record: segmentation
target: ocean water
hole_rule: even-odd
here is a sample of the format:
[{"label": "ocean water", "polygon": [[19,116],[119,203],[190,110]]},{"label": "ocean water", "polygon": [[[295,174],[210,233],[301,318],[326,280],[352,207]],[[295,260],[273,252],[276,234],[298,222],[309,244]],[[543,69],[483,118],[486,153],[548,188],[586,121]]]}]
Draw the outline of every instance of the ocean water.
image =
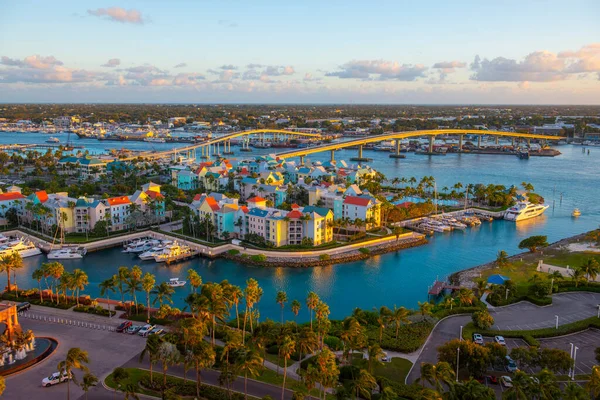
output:
[{"label": "ocean water", "polygon": [[[523,238],[533,235],[547,235],[550,242],[600,227],[600,148],[590,148],[590,154],[584,153],[581,146],[566,145],[557,147],[563,154],[555,158],[533,157],[528,160],[520,160],[513,156],[454,154],[433,157],[408,153],[406,159],[389,159],[387,153],[364,150],[366,156],[374,159],[369,165],[385,174],[388,178],[434,176],[438,188],[450,187],[457,182],[470,183],[517,185],[524,181],[532,183],[550,207],[542,217],[517,223],[496,221],[462,231],[435,235],[427,245],[374,257],[365,261],[315,268],[255,268],[220,259],[216,260],[196,259],[170,266],[142,261],[118,248],[88,254],[83,260],[63,262],[67,270],[82,268],[88,273],[90,283],[85,291],[94,298],[99,295],[98,283],[116,272],[120,266],[140,265],[144,271],[149,271],[156,275],[158,283],[173,277],[184,278],[189,267],[197,270],[205,282],[227,280],[243,287],[248,278],[256,278],[265,292],[259,304],[261,318],[279,318],[280,309],[274,298],[278,290],[286,290],[289,300],[298,299],[304,304],[298,319],[308,321],[309,315],[304,303],[308,291],[315,291],[330,306],[332,318],[343,318],[357,306],[367,310],[381,305],[415,307],[417,303],[427,298],[427,290],[436,278],[443,278],[454,272],[493,260],[498,250],[504,250],[511,254],[519,252],[517,245]],[[25,268],[17,272],[17,281],[21,287],[36,287],[38,282],[31,280],[31,273],[41,263],[46,261],[45,255],[24,259]],[[106,147],[136,146],[147,149],[149,144],[137,142],[101,142],[81,140],[101,152]],[[25,134],[16,141],[13,135],[0,132],[0,143],[26,143],[25,138],[30,136],[33,142],[39,142],[41,134]],[[183,300],[189,292],[189,287],[175,289],[174,306],[185,307]],[[348,160],[357,153],[355,149],[336,152],[335,158]],[[272,152],[274,149],[255,150],[252,154],[242,153],[241,157]],[[575,206],[581,210],[582,216],[574,220],[570,215]],[[328,160],[329,153],[310,156],[312,160]],[[0,285],[5,285],[6,277],[4,273],[0,278]],[[292,318],[292,312],[286,307],[286,318]],[[157,144],[166,148],[175,145]]]}]

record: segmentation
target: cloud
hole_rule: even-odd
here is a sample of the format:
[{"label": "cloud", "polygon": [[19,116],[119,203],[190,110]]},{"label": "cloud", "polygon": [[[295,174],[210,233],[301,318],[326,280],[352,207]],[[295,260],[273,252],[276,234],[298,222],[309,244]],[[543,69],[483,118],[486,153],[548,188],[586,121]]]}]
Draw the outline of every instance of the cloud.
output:
[{"label": "cloud", "polygon": [[95,10],[87,10],[88,14],[99,17],[102,17],[111,21],[123,23],[142,24],[145,22],[140,11],[133,9],[127,10],[123,8],[119,7],[112,7],[108,8],[99,8]]},{"label": "cloud", "polygon": [[100,66],[105,67],[113,68],[120,65],[121,61],[117,58],[112,58],[114,59],[110,59],[104,64]]},{"label": "cloud", "polygon": [[185,86],[194,85],[198,83],[198,81],[205,80],[205,78],[202,74],[194,73],[180,73],[175,76],[172,81],[173,85],[180,86]]},{"label": "cloud", "polygon": [[248,64],[247,67],[248,69],[252,69],[263,68],[263,65],[262,64],[250,63],[252,64]]},{"label": "cloud", "polygon": [[474,72],[470,79],[481,81],[498,81],[521,82],[525,81],[540,82],[548,82],[569,79],[573,74],[600,73],[600,43],[593,43],[575,51],[564,51],[557,54],[547,51],[538,51],[530,53],[521,61],[499,57],[489,60],[476,56],[470,67]]},{"label": "cloud", "polygon": [[180,63],[174,66],[174,68],[182,68],[187,66],[187,64],[182,62],[183,63]]},{"label": "cloud", "polygon": [[432,68],[441,69],[447,69],[462,68],[466,67],[466,63],[465,62],[455,61],[446,61],[444,62],[439,62],[434,64]]},{"label": "cloud", "polygon": [[237,27],[238,25],[237,23],[229,20],[218,20],[218,24],[222,26],[229,27]]},{"label": "cloud", "polygon": [[230,64],[228,65],[223,65],[219,67],[219,69],[224,70],[237,70],[238,68],[239,67]]},{"label": "cloud", "polygon": [[323,80],[320,78],[316,78],[310,73],[305,73],[304,78],[303,76],[303,81],[306,82],[320,82]]},{"label": "cloud", "polygon": [[62,66],[63,62],[57,59],[53,56],[48,56],[44,57],[39,55],[34,55],[23,58],[23,60],[13,59],[3,55],[0,59],[0,64],[8,66],[13,66],[23,68],[46,69],[51,68],[55,66]]},{"label": "cloud", "polygon": [[0,58],[0,63],[10,68],[0,69],[0,83],[14,83],[18,82],[25,83],[67,83],[92,82],[104,78],[105,74],[82,70],[77,70],[64,67],[63,62],[51,56],[30,55],[21,60],[14,59],[4,56]]},{"label": "cloud", "polygon": [[342,79],[383,80],[413,81],[420,77],[424,77],[427,69],[424,65],[418,64],[414,65],[410,64],[400,64],[396,62],[381,60],[354,60],[340,66],[341,71],[331,72],[324,74],[330,77],[337,77]]},{"label": "cloud", "polygon": [[261,75],[271,76],[292,75],[296,72],[292,66],[267,66],[264,70]]}]

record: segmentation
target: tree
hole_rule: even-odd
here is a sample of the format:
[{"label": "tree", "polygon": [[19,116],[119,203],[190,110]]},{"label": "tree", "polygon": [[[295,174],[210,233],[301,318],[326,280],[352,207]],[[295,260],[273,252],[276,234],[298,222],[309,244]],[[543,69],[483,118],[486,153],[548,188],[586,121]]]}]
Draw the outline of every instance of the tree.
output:
[{"label": "tree", "polygon": [[562,400],[589,400],[590,396],[583,387],[580,386],[576,383],[572,382],[568,382],[563,389]]},{"label": "tree", "polygon": [[335,360],[335,356],[329,349],[325,348],[316,356],[315,363],[318,380],[321,384],[324,393],[327,388],[331,388],[335,386],[338,380],[339,373],[339,369]]},{"label": "tree", "polygon": [[147,271],[143,277],[141,281],[141,286],[146,294],[146,299],[147,319],[148,323],[150,319],[150,295],[155,286],[155,276]]},{"label": "tree", "polygon": [[126,283],[128,291],[130,292],[133,299],[136,310],[136,316],[138,313],[138,306],[136,293],[141,290],[141,285],[142,273],[143,273],[140,267],[135,264],[131,269]]},{"label": "tree", "polygon": [[395,305],[391,317],[395,324],[396,328],[396,339],[398,339],[399,331],[401,324],[407,324],[411,322],[408,318],[408,317],[410,313],[405,307],[401,307],[397,308]]},{"label": "tree", "polygon": [[100,288],[100,295],[101,297],[106,296],[107,301],[109,310],[109,314],[110,312],[110,301],[109,294],[110,292],[115,293],[115,291],[117,284],[117,275],[113,275],[112,277],[105,280],[101,282],[99,286]]},{"label": "tree", "polygon": [[198,273],[194,270],[189,268],[187,276],[187,280],[189,281],[193,293],[196,293],[197,289],[202,285],[202,279]]},{"label": "tree", "polygon": [[298,300],[294,299],[291,303],[291,309],[296,319],[298,315],[301,308],[301,304]]},{"label": "tree", "polygon": [[67,399],[70,399],[70,382],[72,378],[74,383],[77,384],[77,380],[73,372],[74,369],[78,369],[88,374],[90,368],[85,364],[89,364],[89,359],[87,351],[82,350],[79,348],[70,348],[67,353],[65,360],[59,362],[57,368],[59,372],[65,374],[71,378],[67,380]]},{"label": "tree", "polygon": [[163,391],[166,390],[167,382],[167,371],[169,366],[175,365],[179,363],[181,358],[180,353],[176,346],[172,343],[163,341],[158,347],[157,358],[161,363],[163,372]]},{"label": "tree", "polygon": [[494,325],[494,318],[488,313],[487,309],[475,312],[472,316],[472,320],[476,327],[486,330],[490,328],[490,327]]},{"label": "tree", "polygon": [[532,236],[521,241],[518,246],[519,249],[527,249],[532,253],[536,252],[537,248],[544,247],[548,246],[547,237],[548,236],[538,235],[536,236]]},{"label": "tree", "polygon": [[125,285],[126,285],[129,278],[129,270],[126,266],[122,266],[118,268],[117,279],[117,285],[119,292],[121,296],[121,301],[122,305],[125,305],[125,300],[124,296],[125,292]]},{"label": "tree", "polygon": [[313,317],[313,311],[317,306],[320,301],[319,297],[316,293],[311,291],[308,294],[306,301],[307,308],[309,309],[310,315],[310,324],[311,330],[313,329],[313,325],[312,321]]},{"label": "tree", "polygon": [[379,345],[375,344],[367,347],[368,367],[368,372],[372,374],[374,371],[374,367],[378,365],[382,365],[382,359],[385,355],[385,354]]},{"label": "tree", "polygon": [[421,364],[421,375],[419,379],[423,387],[425,382],[427,382],[434,387],[437,391],[442,392],[443,390],[442,384],[450,386],[454,380],[455,376],[453,368],[446,362],[441,361],[436,364],[424,363]]},{"label": "tree", "polygon": [[449,400],[495,400],[496,398],[494,390],[486,386],[471,378],[468,382],[464,382],[455,383],[450,386],[448,391],[444,395],[444,399]]},{"label": "tree", "polygon": [[7,287],[10,292],[12,287],[10,275],[12,271],[15,275],[14,279],[15,283],[14,287],[15,295],[17,295],[16,274],[17,269],[23,268],[23,262],[21,257],[19,253],[15,251],[0,257],[0,271],[6,272],[7,276]]},{"label": "tree", "polygon": [[361,397],[365,399],[371,399],[372,391],[377,387],[377,383],[374,377],[370,373],[363,369],[361,369],[357,377],[353,380],[352,384],[354,388],[354,391],[357,397]]},{"label": "tree", "polygon": [[151,294],[156,295],[153,302],[153,306],[157,301],[159,304],[159,306],[162,306],[164,302],[168,302],[173,305],[172,295],[175,290],[165,282],[163,282],[157,286],[156,285],[154,290],[152,290]]},{"label": "tree", "polygon": [[284,313],[284,307],[286,302],[288,301],[286,292],[284,291],[278,291],[276,295],[276,302],[280,305],[281,311],[281,322],[283,325]]},{"label": "tree", "polygon": [[144,359],[147,355],[149,360],[150,366],[150,382],[154,381],[153,380],[153,367],[158,358],[158,354],[160,346],[163,342],[163,338],[158,335],[151,335],[147,337],[145,346],[143,350],[140,355],[140,361],[141,363]]},{"label": "tree", "polygon": [[119,367],[114,369],[111,375],[112,375],[112,379],[117,387],[114,389],[116,395],[117,388],[118,388],[122,387],[120,383],[128,379],[129,379],[129,374],[127,370],[121,367]]},{"label": "tree", "polygon": [[528,393],[528,389],[531,384],[531,378],[522,371],[517,371],[514,375],[512,379],[512,387],[510,387],[502,394],[502,399],[511,400],[528,400],[531,398]]},{"label": "tree", "polygon": [[280,357],[282,357],[284,361],[283,378],[282,388],[281,399],[284,400],[285,390],[285,385],[287,374],[287,363],[290,358],[295,351],[296,347],[296,342],[289,336],[285,336],[282,343],[279,347],[279,353]]},{"label": "tree", "polygon": [[83,377],[80,385],[85,394],[85,399],[87,400],[87,395],[89,390],[92,386],[96,386],[98,382],[98,378],[92,374],[88,372],[89,373],[85,373]]},{"label": "tree", "polygon": [[596,398],[600,396],[600,366],[597,365],[592,367],[592,371],[590,376],[590,380],[588,382],[585,387],[593,398]]},{"label": "tree", "polygon": [[250,349],[244,349],[238,360],[236,364],[236,370],[243,374],[244,378],[244,396],[245,400],[247,400],[247,383],[248,375],[253,376],[251,377],[258,375],[260,371],[263,367],[263,359],[257,351]]},{"label": "tree", "polygon": [[508,254],[505,250],[501,250],[497,252],[497,256],[495,261],[497,268],[501,268],[505,267],[509,265]]},{"label": "tree", "polygon": [[431,311],[433,307],[433,306],[431,303],[427,302],[418,302],[419,312],[421,313],[422,319],[423,320],[425,320],[425,316],[427,315],[431,315]]},{"label": "tree", "polygon": [[44,270],[43,265],[33,271],[32,275],[32,279],[37,280],[38,284],[38,289],[40,298],[40,302],[43,303],[43,297],[41,285],[41,281],[44,277]]},{"label": "tree", "polygon": [[88,276],[83,270],[79,269],[75,269],[72,274],[72,283],[77,292],[76,299],[77,306],[79,306],[80,290],[84,290],[85,286],[89,283],[88,278]]},{"label": "tree", "polygon": [[208,343],[202,340],[192,347],[192,358],[195,366],[196,374],[196,393],[197,397],[200,397],[201,373],[201,369],[211,367],[215,361],[215,351],[213,347]]},{"label": "tree", "polygon": [[593,258],[588,258],[580,267],[584,272],[588,282],[591,280],[595,280],[598,275],[599,273],[600,275],[600,264],[597,260]]}]

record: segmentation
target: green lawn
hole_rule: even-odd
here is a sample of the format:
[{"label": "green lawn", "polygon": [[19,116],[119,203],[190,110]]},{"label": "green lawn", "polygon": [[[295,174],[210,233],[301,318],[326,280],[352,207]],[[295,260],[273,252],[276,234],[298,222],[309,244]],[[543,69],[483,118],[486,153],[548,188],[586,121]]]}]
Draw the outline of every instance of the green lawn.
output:
[{"label": "green lawn", "polygon": [[[265,359],[271,362],[276,365],[279,364],[280,368],[284,366],[284,359],[277,356],[278,355],[266,353]],[[290,365],[297,361],[295,360],[292,359],[288,360],[288,365]]]},{"label": "green lawn", "polygon": [[[120,382],[121,387],[126,387],[130,382],[137,388],[137,392],[143,394],[160,397],[160,393],[155,392],[144,389],[138,385],[143,376],[148,375],[150,372],[135,368],[124,368],[129,374],[129,379]],[[105,380],[105,384],[109,387],[113,389],[117,388],[116,384],[112,378],[112,372]],[[155,373],[154,378],[162,379],[162,374],[156,374],[156,370]]]},{"label": "green lawn", "polygon": [[483,270],[481,275],[483,279],[487,280],[489,276],[497,274],[507,276],[517,285],[524,284],[528,283],[528,280],[534,275],[539,273],[535,271],[537,264],[535,263],[530,263],[523,261],[517,261],[511,263],[507,266],[499,268],[495,267],[484,271]]},{"label": "green lawn", "polygon": [[[406,377],[412,366],[412,362],[403,358],[395,357],[389,362],[384,362],[383,365],[379,365],[375,366],[373,375],[384,377],[391,381],[404,384]],[[353,358],[352,364],[359,367],[367,369],[368,364],[367,359]]]},{"label": "green lawn", "polygon": [[588,259],[593,258],[600,262],[600,254],[584,253],[562,253],[544,259],[544,263],[564,267],[568,266],[572,267],[576,267],[580,266],[585,263]]}]

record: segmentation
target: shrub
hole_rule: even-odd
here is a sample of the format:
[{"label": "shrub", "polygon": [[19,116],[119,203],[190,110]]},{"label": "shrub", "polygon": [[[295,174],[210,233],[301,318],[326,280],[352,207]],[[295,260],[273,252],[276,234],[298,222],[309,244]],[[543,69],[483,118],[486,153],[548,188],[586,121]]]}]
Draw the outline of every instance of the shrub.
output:
[{"label": "shrub", "polygon": [[279,352],[279,346],[276,344],[269,346],[266,350],[268,354],[272,354],[277,355]]},{"label": "shrub", "polygon": [[538,281],[532,284],[529,288],[529,293],[535,296],[535,297],[542,298],[546,296],[550,293],[551,287],[551,283],[545,280],[543,281]]},{"label": "shrub", "polygon": [[319,257],[320,260],[322,261],[326,261],[331,259],[331,256],[328,254],[321,254]]},{"label": "shrub", "polygon": [[241,253],[240,252],[238,249],[230,249],[228,252],[229,255],[231,256],[235,256]]},{"label": "shrub", "polygon": [[[419,322],[405,325],[402,325],[399,329],[398,339],[396,339],[395,332],[395,327],[389,327],[384,330],[381,346],[384,349],[401,352],[408,353],[415,351],[421,347],[429,335],[434,325],[433,323],[426,321]],[[370,342],[377,343],[379,342],[379,329],[375,326],[369,326],[367,333]]]},{"label": "shrub", "polygon": [[334,336],[326,336],[324,339],[324,343],[333,351],[337,351],[342,350],[343,347],[342,342],[340,339]]},{"label": "shrub", "polygon": [[481,329],[489,329],[494,323],[494,319],[489,313],[487,310],[483,310],[473,313],[472,318],[472,320],[476,327],[480,328]]},{"label": "shrub", "polygon": [[[72,310],[76,312],[86,313],[104,316],[108,317],[109,315],[109,310],[99,306],[93,307],[80,305],[79,307],[76,307]],[[110,310],[110,314],[115,315],[115,311]]]},{"label": "shrub", "polygon": [[262,254],[256,254],[258,255],[254,255],[250,256],[250,260],[254,262],[265,262],[267,259],[266,255]]},{"label": "shrub", "polygon": [[370,254],[370,249],[366,248],[362,247],[364,248],[359,248],[358,251],[363,254],[367,254],[366,255]]},{"label": "shrub", "polygon": [[[244,400],[244,395],[239,393],[233,392],[228,395],[228,392],[224,389],[217,387],[200,384],[200,397],[209,400]],[[167,376],[167,389],[172,389],[174,393],[180,396],[187,396],[196,397],[196,382],[193,380],[189,380],[185,382],[181,379],[174,378],[170,376]],[[162,392],[162,379],[155,379],[151,382],[148,374],[145,374],[140,380],[140,385],[143,387],[156,392]]]}]

